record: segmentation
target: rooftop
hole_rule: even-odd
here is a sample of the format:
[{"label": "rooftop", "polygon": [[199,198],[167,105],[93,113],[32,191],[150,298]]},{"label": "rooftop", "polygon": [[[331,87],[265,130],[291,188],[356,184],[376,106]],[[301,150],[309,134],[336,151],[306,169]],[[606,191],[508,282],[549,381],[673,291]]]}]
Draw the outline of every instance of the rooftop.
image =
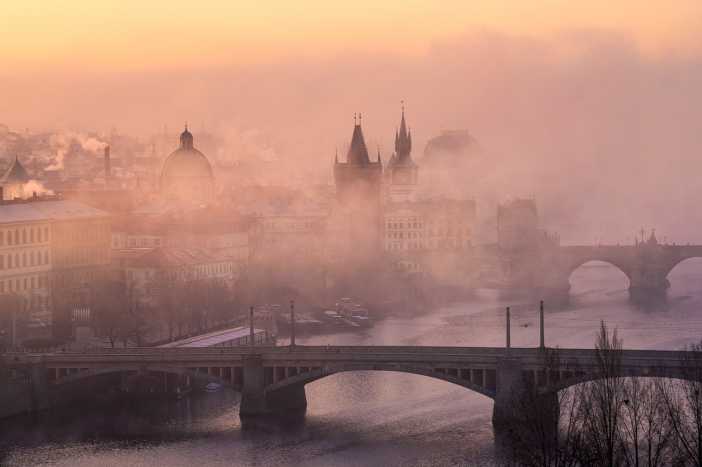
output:
[{"label": "rooftop", "polygon": [[4,203],[0,204],[0,223],[10,223],[65,220],[69,220],[91,218],[102,218],[109,217],[108,213],[77,202],[64,200],[38,201],[29,200],[29,201],[18,203]]},{"label": "rooftop", "polygon": [[[165,348],[186,347],[195,348],[210,347],[244,337],[249,335],[250,328],[241,326],[233,328],[211,332],[206,334],[195,336],[172,342],[158,347]],[[264,330],[255,328],[253,333],[257,334],[264,333]]]},{"label": "rooftop", "polygon": [[137,268],[158,268],[162,269],[177,268],[188,266],[193,266],[217,262],[226,261],[228,256],[197,248],[184,248],[162,247],[147,251],[142,255],[135,258],[130,261],[130,266]]}]

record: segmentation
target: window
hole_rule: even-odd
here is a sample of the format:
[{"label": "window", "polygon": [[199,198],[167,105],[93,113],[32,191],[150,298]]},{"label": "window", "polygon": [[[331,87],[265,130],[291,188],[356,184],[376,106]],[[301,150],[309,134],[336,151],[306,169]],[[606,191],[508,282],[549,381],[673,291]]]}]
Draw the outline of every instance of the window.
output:
[{"label": "window", "polygon": [[35,239],[34,230],[34,228],[30,228],[30,243],[34,243]]},{"label": "window", "polygon": [[0,246],[3,246],[4,244],[4,240],[5,234],[4,236],[4,231],[0,231]]},{"label": "window", "polygon": [[22,243],[25,244],[27,243],[27,233],[26,229],[23,229],[22,232]]}]

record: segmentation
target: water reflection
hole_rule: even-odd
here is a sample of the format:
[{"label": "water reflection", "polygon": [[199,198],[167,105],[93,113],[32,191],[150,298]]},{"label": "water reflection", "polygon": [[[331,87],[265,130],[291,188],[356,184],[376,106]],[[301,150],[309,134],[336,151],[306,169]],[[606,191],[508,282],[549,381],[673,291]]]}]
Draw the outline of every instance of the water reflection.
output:
[{"label": "water reflection", "polygon": [[[491,423],[492,403],[488,398],[449,383],[417,375],[366,371],[336,374],[307,385],[308,411],[303,423],[292,424],[266,423],[243,427],[238,416],[239,395],[232,391],[202,394],[181,400],[120,401],[107,404],[88,404],[44,414],[35,419],[26,417],[0,422],[0,464],[77,466],[110,465],[297,465],[324,466],[368,465],[437,465],[486,464],[495,458]],[[699,311],[702,300],[702,264],[693,261],[680,264],[671,274],[667,310],[640,310],[628,302],[627,285],[618,271],[600,267],[581,267],[571,277],[572,302],[564,308],[546,307],[546,342],[548,346],[591,347],[600,319],[619,329],[625,347],[675,349],[698,339],[702,328]],[[325,344],[481,345],[498,346],[504,345],[504,306],[512,305],[512,341],[514,346],[534,346],[538,344],[537,301],[533,299],[503,301],[495,291],[479,290],[471,302],[439,309],[414,318],[391,317],[363,334],[346,334],[308,338],[300,343]]]}]

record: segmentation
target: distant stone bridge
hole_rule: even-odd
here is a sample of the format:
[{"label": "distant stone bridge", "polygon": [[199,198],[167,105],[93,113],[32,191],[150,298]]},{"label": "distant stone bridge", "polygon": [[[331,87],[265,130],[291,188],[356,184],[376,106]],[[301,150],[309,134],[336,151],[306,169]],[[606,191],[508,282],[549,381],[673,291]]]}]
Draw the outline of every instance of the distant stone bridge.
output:
[{"label": "distant stone bridge", "polygon": [[660,244],[652,234],[648,241],[630,245],[560,246],[544,246],[521,252],[503,252],[496,246],[484,248],[479,254],[484,257],[495,256],[500,264],[501,287],[508,289],[528,288],[536,290],[547,296],[559,295],[567,297],[570,287],[569,277],[577,268],[590,261],[601,261],[611,264],[623,272],[628,279],[630,296],[635,300],[645,300],[651,297],[663,297],[670,285],[668,275],[676,265],[688,259],[702,257],[702,245],[682,245]]},{"label": "distant stone bridge", "polygon": [[[240,413],[243,417],[304,411],[307,404],[305,389],[306,384],[337,373],[356,371],[388,371],[415,374],[449,382],[494,399],[494,420],[508,418],[513,399],[524,381],[529,380],[544,394],[555,394],[558,390],[599,377],[596,351],[583,349],[511,348],[384,346],[295,346],[291,347],[246,347],[197,349],[187,348],[162,349],[150,348],[80,352],[62,352],[39,355],[23,354],[5,354],[3,366],[25,372],[30,383],[37,410],[51,406],[57,392],[83,386],[102,375],[118,375],[123,382],[138,375],[155,377],[164,388],[184,378],[188,381],[214,381],[242,392]],[[684,352],[668,351],[626,350],[621,353],[621,376],[629,376],[685,378]]]}]

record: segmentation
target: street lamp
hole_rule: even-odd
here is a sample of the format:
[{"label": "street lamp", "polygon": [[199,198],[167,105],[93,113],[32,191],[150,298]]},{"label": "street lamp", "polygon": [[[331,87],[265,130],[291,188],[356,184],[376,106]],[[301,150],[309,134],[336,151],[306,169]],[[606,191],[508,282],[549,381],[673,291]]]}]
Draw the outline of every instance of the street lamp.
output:
[{"label": "street lamp", "polygon": [[255,346],[254,345],[254,320],[253,322],[254,307],[250,305],[250,313],[249,317],[250,327],[250,336],[249,338],[250,342],[249,342],[251,347]]},{"label": "street lamp", "polygon": [[290,300],[290,313],[291,335],[290,346],[293,347],[295,346],[295,305],[294,300]]}]

